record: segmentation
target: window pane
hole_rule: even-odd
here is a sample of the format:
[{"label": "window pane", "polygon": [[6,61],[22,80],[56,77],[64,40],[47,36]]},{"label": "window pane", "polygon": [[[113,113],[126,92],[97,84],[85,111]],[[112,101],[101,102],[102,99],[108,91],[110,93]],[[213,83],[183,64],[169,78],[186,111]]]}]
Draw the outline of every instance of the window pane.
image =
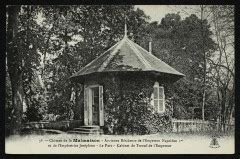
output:
[{"label": "window pane", "polygon": [[154,99],[158,99],[158,87],[154,87]]},{"label": "window pane", "polygon": [[163,99],[164,93],[164,88],[163,87],[159,87],[159,99]]},{"label": "window pane", "polygon": [[164,101],[165,100],[159,100],[159,111],[163,111]]},{"label": "window pane", "polygon": [[154,107],[156,107],[157,109],[158,105],[158,100],[154,100]]},{"label": "window pane", "polygon": [[99,97],[99,87],[95,87],[92,89],[94,93],[93,92],[94,97]]}]

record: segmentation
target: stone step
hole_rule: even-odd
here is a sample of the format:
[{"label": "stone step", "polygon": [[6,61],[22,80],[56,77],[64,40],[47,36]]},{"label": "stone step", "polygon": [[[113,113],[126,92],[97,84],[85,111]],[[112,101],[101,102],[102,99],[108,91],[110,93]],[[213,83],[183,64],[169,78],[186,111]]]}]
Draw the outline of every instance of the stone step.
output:
[{"label": "stone step", "polygon": [[100,130],[101,129],[97,129],[95,128],[91,129],[80,127],[79,128],[75,128],[72,130],[77,131],[91,132],[96,132]]},{"label": "stone step", "polygon": [[99,127],[101,126],[92,125],[88,125],[90,126],[81,126],[77,128],[72,129],[74,130],[68,131],[68,133],[75,134],[87,134],[85,135],[90,134],[103,134],[103,130]]},{"label": "stone step", "polygon": [[100,126],[94,125],[88,125],[86,126],[80,126],[80,128],[93,129],[100,129]]},{"label": "stone step", "polygon": [[77,131],[69,131],[66,133],[73,134],[79,134],[92,135],[96,135],[94,134],[98,135],[102,133],[98,132],[91,132]]},{"label": "stone step", "polygon": [[47,133],[52,134],[65,134],[67,132],[59,131],[61,130],[49,129],[40,129]]}]

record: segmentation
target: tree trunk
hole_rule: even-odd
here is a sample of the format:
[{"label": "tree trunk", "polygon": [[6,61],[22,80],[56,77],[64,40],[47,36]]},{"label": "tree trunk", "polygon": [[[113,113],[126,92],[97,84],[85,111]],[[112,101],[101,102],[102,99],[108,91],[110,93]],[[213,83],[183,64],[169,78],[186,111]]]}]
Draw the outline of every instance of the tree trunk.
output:
[{"label": "tree trunk", "polygon": [[203,77],[203,90],[202,105],[202,119],[204,122],[205,118],[205,111],[206,95],[206,87],[205,89],[206,85],[206,59],[205,46],[204,48],[205,44],[205,37],[203,25],[203,19],[204,7],[202,4],[201,9],[201,26],[202,42],[202,50],[204,57],[203,55],[204,64],[203,62],[204,67],[203,65],[204,70]]},{"label": "tree trunk", "polygon": [[226,117],[226,88],[222,88],[221,93],[222,97],[221,104],[221,122],[220,120],[221,124],[222,131],[226,132],[225,131]]},{"label": "tree trunk", "polygon": [[14,78],[12,75],[10,78],[12,89],[12,98],[13,108],[12,117],[12,121],[11,123],[13,127],[12,128],[12,134],[19,134],[20,132],[22,120],[23,108],[23,89],[22,84],[23,86],[22,76],[22,72],[18,75],[14,75]]},{"label": "tree trunk", "polygon": [[234,103],[234,97],[235,95],[234,90],[234,86],[233,88],[232,92],[233,91],[229,100],[229,110],[228,119],[228,123],[229,125],[232,118],[233,113],[235,104]]},{"label": "tree trunk", "polygon": [[13,107],[11,122],[12,128],[10,133],[13,134],[19,134],[20,132],[21,125],[22,121],[23,105],[23,90],[22,71],[21,67],[22,61],[21,56],[20,56],[16,46],[14,43],[14,38],[15,40],[18,30],[18,14],[20,10],[20,6],[8,6],[7,9],[8,18],[7,20],[8,24],[7,29],[7,63],[10,80],[12,91],[12,109]]}]

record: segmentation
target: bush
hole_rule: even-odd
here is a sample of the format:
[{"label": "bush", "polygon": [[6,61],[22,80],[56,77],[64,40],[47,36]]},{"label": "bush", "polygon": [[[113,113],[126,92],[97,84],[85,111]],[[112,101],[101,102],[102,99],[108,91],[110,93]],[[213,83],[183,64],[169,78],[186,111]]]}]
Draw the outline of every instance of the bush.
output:
[{"label": "bush", "polygon": [[26,120],[30,122],[34,121],[38,121],[42,120],[42,114],[41,114],[39,109],[40,105],[41,104],[37,101],[34,101],[31,106],[27,108],[27,110],[25,114],[26,116]]},{"label": "bush", "polygon": [[166,105],[166,112],[163,114],[155,113],[153,108],[150,104],[150,100],[151,94],[153,90],[153,85],[155,81],[146,77],[137,78],[135,77],[128,76],[124,77],[116,77],[104,79],[105,107],[105,122],[104,127],[105,133],[112,134],[146,134],[160,132],[171,131],[171,114],[168,102]]}]

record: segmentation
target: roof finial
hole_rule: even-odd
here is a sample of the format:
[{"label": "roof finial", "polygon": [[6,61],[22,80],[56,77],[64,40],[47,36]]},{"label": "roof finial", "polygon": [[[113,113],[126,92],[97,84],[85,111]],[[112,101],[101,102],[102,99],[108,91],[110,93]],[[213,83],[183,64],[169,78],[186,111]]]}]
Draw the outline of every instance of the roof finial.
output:
[{"label": "roof finial", "polygon": [[125,18],[125,24],[124,37],[127,37],[127,30],[126,17]]}]

